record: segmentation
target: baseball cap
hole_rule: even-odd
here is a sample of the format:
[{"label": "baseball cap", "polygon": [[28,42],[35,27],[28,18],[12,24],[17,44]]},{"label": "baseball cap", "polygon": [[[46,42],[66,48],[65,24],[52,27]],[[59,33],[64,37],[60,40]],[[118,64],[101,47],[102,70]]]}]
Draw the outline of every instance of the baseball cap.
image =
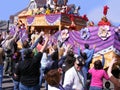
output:
[{"label": "baseball cap", "polygon": [[79,56],[76,58],[77,65],[80,66],[84,66],[85,65],[85,61],[83,57]]}]

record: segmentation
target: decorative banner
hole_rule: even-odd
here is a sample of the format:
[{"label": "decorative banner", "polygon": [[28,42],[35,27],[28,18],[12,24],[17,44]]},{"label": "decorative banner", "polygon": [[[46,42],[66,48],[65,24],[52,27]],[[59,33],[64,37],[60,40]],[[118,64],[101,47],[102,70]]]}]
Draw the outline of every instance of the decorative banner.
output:
[{"label": "decorative banner", "polygon": [[116,37],[120,42],[120,26],[118,26],[115,30]]},{"label": "decorative banner", "polygon": [[66,41],[69,37],[69,33],[68,29],[63,29],[65,30],[62,30],[60,34],[58,39],[62,42]]},{"label": "decorative banner", "polygon": [[90,37],[90,33],[88,28],[83,28],[85,29],[81,29],[80,32],[80,37],[85,40],[86,40]]},{"label": "decorative banner", "polygon": [[[28,40],[28,34],[26,33],[26,29],[20,29],[19,31],[19,35],[18,35],[21,40],[22,38],[23,42],[24,40]],[[13,25],[14,26],[11,26],[9,30],[10,30],[10,35],[13,36],[14,36],[14,35],[16,31],[16,29],[17,27]]]},{"label": "decorative banner", "polygon": [[48,14],[50,15],[45,15],[45,21],[50,25],[56,25],[54,24],[58,21],[60,21],[61,17],[60,19],[61,15],[59,14]]},{"label": "decorative banner", "polygon": [[[84,50],[84,44],[86,43],[90,45],[90,49],[93,48],[94,45],[96,45],[95,54],[95,56],[99,55],[99,53],[103,53],[102,54],[112,51],[114,49],[116,50],[118,55],[120,55],[120,41],[118,40],[118,36],[116,34],[115,29],[117,28],[113,27],[109,27],[109,31],[111,32],[111,36],[105,40],[102,40],[98,35],[99,28],[98,26],[94,26],[92,27],[88,27],[89,33],[90,33],[90,37],[89,38],[85,40],[81,38],[80,31],[69,31],[69,37],[67,41],[66,40],[65,44],[69,44],[68,43],[72,45],[73,47],[74,45],[73,50],[77,55],[78,51],[78,46],[74,44],[76,43],[73,42],[79,43],[82,50],[83,48]],[[61,40],[61,31],[59,31],[55,33],[52,37],[53,37],[58,40]]]},{"label": "decorative banner", "polygon": [[100,26],[99,28],[98,35],[102,40],[106,40],[107,39],[111,36],[111,32],[110,31],[109,26]]},{"label": "decorative banner", "polygon": [[27,35],[25,28],[24,30],[20,30],[19,34],[19,38],[23,40],[21,41],[28,40],[28,33]]},{"label": "decorative banner", "polygon": [[32,16],[28,17],[27,18],[27,22],[28,26],[32,25],[32,24],[34,21],[34,17]]},{"label": "decorative banner", "polygon": [[14,26],[10,26],[9,31],[10,29],[10,35],[12,35],[12,37],[15,33],[16,26],[12,25]]}]

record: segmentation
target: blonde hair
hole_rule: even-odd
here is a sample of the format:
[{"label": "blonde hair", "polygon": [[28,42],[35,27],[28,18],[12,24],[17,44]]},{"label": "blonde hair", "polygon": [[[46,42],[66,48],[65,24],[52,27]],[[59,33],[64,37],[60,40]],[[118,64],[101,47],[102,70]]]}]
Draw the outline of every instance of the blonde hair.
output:
[{"label": "blonde hair", "polygon": [[63,56],[65,49],[64,48],[60,48],[58,52],[59,52],[59,59]]}]

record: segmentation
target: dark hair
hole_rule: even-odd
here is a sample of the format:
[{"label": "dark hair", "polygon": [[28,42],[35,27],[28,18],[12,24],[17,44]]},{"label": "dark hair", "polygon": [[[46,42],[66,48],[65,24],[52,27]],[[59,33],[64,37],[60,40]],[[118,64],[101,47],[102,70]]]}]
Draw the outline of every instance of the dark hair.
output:
[{"label": "dark hair", "polygon": [[24,48],[28,48],[29,46],[29,42],[25,40],[22,42],[22,47]]},{"label": "dark hair", "polygon": [[58,50],[57,50],[51,54],[51,59],[54,60],[58,60],[59,58]]},{"label": "dark hair", "polygon": [[74,52],[70,50],[68,50],[67,55],[68,56],[74,57]]},{"label": "dark hair", "polygon": [[65,71],[66,71],[73,66],[74,66],[74,63],[76,59],[75,57],[67,56],[64,62],[62,67],[64,72]]},{"label": "dark hair", "polygon": [[89,44],[85,43],[84,46],[86,49],[89,49]]},{"label": "dark hair", "polygon": [[39,42],[41,45],[43,43],[44,39],[41,35]]},{"label": "dark hair", "polygon": [[48,55],[49,53],[49,48],[47,48],[43,51],[46,52]]},{"label": "dark hair", "polygon": [[103,68],[101,60],[98,60],[94,62],[94,68],[98,70],[102,69]]},{"label": "dark hair", "polygon": [[76,59],[75,57],[67,56],[65,60],[68,64],[70,64],[74,65],[74,63]]},{"label": "dark hair", "polygon": [[49,85],[50,85],[55,87],[59,85],[61,79],[59,78],[61,78],[60,74],[57,69],[52,69],[54,70],[50,70],[46,75],[45,73],[45,79]]},{"label": "dark hair", "polygon": [[105,87],[108,88],[110,88],[110,82],[108,81],[105,82]]},{"label": "dark hair", "polygon": [[112,71],[113,76],[116,76],[114,77],[119,78],[119,76],[120,70],[118,68],[114,68]]},{"label": "dark hair", "polygon": [[80,51],[80,55],[84,58],[85,61],[87,58],[87,54],[84,52]]},{"label": "dark hair", "polygon": [[25,49],[24,52],[24,58],[28,58],[31,57],[32,52],[33,53],[31,49]]}]

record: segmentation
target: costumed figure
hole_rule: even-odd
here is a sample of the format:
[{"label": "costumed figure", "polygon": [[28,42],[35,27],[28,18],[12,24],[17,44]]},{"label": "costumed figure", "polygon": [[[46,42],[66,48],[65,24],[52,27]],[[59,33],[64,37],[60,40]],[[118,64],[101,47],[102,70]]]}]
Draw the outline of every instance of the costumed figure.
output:
[{"label": "costumed figure", "polygon": [[64,0],[57,0],[57,4],[60,8],[61,7],[64,5]]},{"label": "costumed figure", "polygon": [[56,7],[57,5],[57,1],[59,0],[53,0],[55,5]]},{"label": "costumed figure", "polygon": [[45,6],[40,8],[40,12],[41,14],[45,14],[47,7],[48,6]]},{"label": "costumed figure", "polygon": [[62,13],[66,13],[66,10],[67,6],[62,6],[62,8],[60,12]]},{"label": "costumed figure", "polygon": [[67,12],[69,14],[74,14],[75,9],[75,5],[73,4],[69,6],[68,5]]},{"label": "costumed figure", "polygon": [[79,6],[75,8],[74,14],[75,16],[79,16],[79,14],[80,6]]},{"label": "costumed figure", "polygon": [[54,1],[52,0],[46,0],[46,6],[48,6],[49,5],[52,9],[55,8]]},{"label": "costumed figure", "polygon": [[72,15],[70,15],[71,24],[69,28],[69,29],[74,30],[76,30],[76,25],[74,21],[74,16]]},{"label": "costumed figure", "polygon": [[71,25],[69,26],[65,26],[65,28],[68,28],[70,30],[76,30],[76,25],[74,21],[74,16],[72,14],[70,15],[69,16],[71,23]]},{"label": "costumed figure", "polygon": [[50,8],[47,7],[45,14],[50,14],[51,12]]},{"label": "costumed figure", "polygon": [[64,6],[66,6],[68,1],[69,0],[63,0],[64,2]]},{"label": "costumed figure", "polygon": [[85,13],[82,17],[85,21],[89,21],[89,20],[86,14]]},{"label": "costumed figure", "polygon": [[111,24],[108,20],[106,16],[109,8],[106,4],[106,6],[104,6],[103,14],[105,15],[100,19],[102,20],[98,22],[98,26],[101,26],[106,25],[111,26]]}]

